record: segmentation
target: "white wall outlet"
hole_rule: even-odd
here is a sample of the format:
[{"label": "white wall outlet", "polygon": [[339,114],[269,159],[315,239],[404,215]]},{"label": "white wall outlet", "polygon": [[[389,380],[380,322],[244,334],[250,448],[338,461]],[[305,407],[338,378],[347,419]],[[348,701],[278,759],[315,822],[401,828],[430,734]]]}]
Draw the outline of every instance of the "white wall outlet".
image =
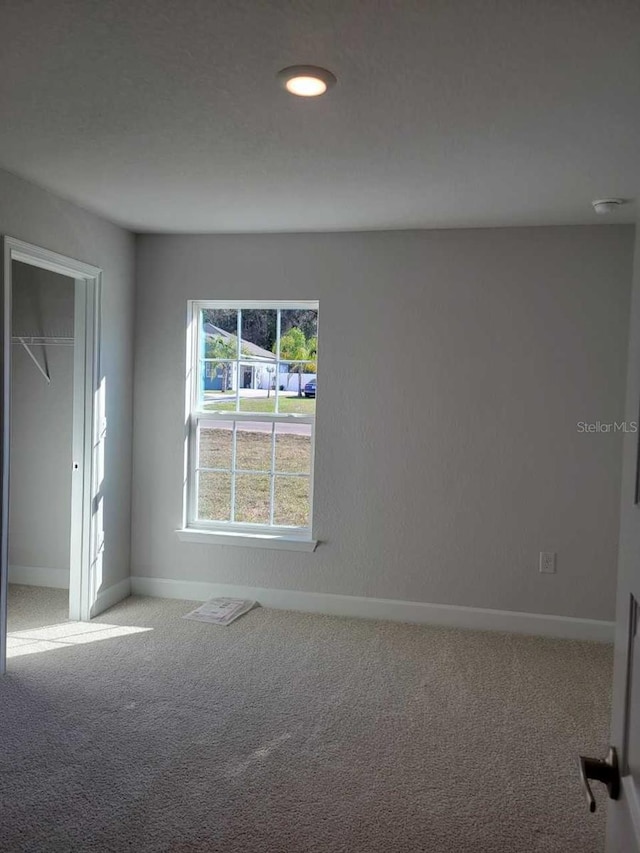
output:
[{"label": "white wall outlet", "polygon": [[556,552],[540,552],[539,559],[539,571],[542,573],[556,573]]}]

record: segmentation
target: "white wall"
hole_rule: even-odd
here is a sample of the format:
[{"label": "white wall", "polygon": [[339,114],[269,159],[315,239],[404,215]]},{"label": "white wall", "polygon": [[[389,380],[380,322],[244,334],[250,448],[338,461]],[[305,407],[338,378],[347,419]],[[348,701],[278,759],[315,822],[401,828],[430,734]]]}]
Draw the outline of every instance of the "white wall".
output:
[{"label": "white wall", "polygon": [[[597,226],[417,232],[239,236],[142,236],[138,237],[132,568],[133,575],[453,604],[610,620],[614,609],[620,477],[620,434],[579,434],[577,421],[613,421],[622,417],[633,238],[632,227]],[[320,300],[319,374],[314,529],[322,544],[311,554],[179,542],[174,532],[181,520],[184,428],[183,399],[186,300],[192,298]],[[537,571],[540,550],[558,551],[558,574],[542,575]]]},{"label": "white wall", "polygon": [[[277,383],[278,386],[283,386],[284,390],[297,393],[298,390],[299,374],[294,372],[288,373],[283,372],[278,374]],[[268,374],[263,370],[259,380],[256,384],[256,388],[267,390],[270,383],[273,388],[275,381],[274,373]],[[305,384],[316,379],[316,373],[302,373],[300,376],[300,383],[303,390]]]},{"label": "white wall", "polygon": [[128,577],[130,549],[130,511],[133,344],[134,239],[131,234],[93,214],[4,171],[0,171],[0,232],[103,268],[101,375],[106,387],[107,434],[105,450],[104,509],[104,557],[99,585],[101,591]]},{"label": "white wall", "polygon": [[[47,383],[21,345],[12,346],[11,449],[11,479],[9,549],[10,578],[21,580],[40,578],[52,585],[68,585],[70,562],[73,372],[73,347],[50,346],[45,349],[51,383]],[[12,317],[14,335],[53,335],[73,337],[75,282],[71,279],[26,264],[14,262],[12,278],[14,299]],[[45,355],[40,346],[32,349],[42,365]]]}]

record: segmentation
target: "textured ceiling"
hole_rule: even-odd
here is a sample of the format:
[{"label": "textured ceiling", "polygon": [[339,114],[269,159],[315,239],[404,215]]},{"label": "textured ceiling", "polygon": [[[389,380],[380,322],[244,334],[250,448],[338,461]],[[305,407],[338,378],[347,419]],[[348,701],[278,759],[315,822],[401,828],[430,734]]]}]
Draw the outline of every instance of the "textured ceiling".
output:
[{"label": "textured ceiling", "polygon": [[[633,0],[197,0],[0,0],[3,50],[0,54],[0,165],[137,231],[281,231],[574,223],[597,221],[589,201],[604,196],[640,197],[640,2]],[[322,99],[306,101],[289,96],[274,79],[280,67],[301,63],[320,64],[336,73],[339,84]],[[637,208],[632,204],[606,221],[634,221]]]}]

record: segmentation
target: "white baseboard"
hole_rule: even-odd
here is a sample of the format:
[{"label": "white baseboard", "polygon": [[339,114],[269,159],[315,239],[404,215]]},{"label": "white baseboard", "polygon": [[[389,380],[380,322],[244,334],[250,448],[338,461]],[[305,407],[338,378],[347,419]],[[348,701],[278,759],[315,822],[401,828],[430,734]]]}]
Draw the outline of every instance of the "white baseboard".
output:
[{"label": "white baseboard", "polygon": [[91,617],[95,617],[116,604],[120,601],[130,596],[131,592],[131,582],[129,578],[125,579],[98,592],[95,603],[91,609]]},{"label": "white baseboard", "polygon": [[10,583],[62,589],[69,589],[69,583],[70,573],[68,569],[60,569],[37,567],[30,567],[11,565],[9,567],[8,579]]},{"label": "white baseboard", "polygon": [[613,642],[615,624],[611,622],[560,616],[396,600],[229,585],[223,584],[142,577],[131,577],[131,593],[155,597],[200,601],[217,596],[255,599],[265,607],[323,614],[419,623],[467,629],[501,631],[573,639]]}]

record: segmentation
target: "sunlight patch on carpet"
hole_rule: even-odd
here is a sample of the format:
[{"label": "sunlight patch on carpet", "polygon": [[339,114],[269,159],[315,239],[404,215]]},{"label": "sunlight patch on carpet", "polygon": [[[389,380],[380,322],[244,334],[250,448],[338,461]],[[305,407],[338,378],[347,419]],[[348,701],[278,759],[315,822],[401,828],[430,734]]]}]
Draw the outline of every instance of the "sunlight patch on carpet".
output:
[{"label": "sunlight patch on carpet", "polygon": [[11,632],[7,636],[7,657],[11,658],[73,646],[80,645],[147,632],[154,629],[145,627],[112,625],[101,623],[68,622]]}]

